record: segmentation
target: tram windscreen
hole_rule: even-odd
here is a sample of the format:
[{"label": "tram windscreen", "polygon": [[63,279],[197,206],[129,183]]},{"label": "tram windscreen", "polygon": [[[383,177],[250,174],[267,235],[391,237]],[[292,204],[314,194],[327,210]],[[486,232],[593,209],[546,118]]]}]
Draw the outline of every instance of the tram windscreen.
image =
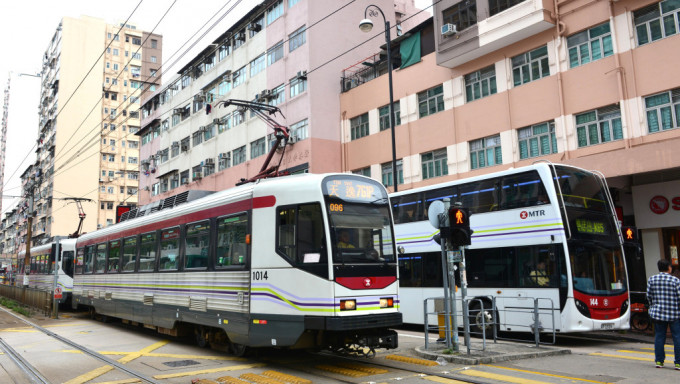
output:
[{"label": "tram windscreen", "polygon": [[382,185],[372,180],[348,175],[341,175],[324,178],[323,188],[330,225],[331,239],[333,243],[333,257],[334,263],[376,263],[395,262],[394,243],[387,193]]},{"label": "tram windscreen", "polygon": [[556,166],[558,186],[562,196],[571,236],[568,242],[573,285],[575,290],[588,295],[604,296],[621,294],[627,290],[627,278],[621,243],[613,210],[603,184],[595,174],[574,168]]}]

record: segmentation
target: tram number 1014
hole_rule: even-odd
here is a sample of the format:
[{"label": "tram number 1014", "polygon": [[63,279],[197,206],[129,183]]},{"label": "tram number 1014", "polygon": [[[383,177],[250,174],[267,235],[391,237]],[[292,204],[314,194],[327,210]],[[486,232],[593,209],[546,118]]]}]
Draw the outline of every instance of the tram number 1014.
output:
[{"label": "tram number 1014", "polygon": [[267,271],[253,271],[252,274],[252,280],[267,280],[268,278],[268,276]]}]

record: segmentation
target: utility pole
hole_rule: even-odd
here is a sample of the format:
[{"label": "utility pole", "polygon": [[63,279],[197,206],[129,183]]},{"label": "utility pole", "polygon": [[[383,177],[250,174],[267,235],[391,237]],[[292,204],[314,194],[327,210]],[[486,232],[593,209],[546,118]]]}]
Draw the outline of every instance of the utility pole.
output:
[{"label": "utility pole", "polygon": [[27,216],[26,248],[24,262],[24,276],[23,285],[26,286],[29,284],[28,277],[30,270],[30,265],[32,233],[33,215],[34,196],[34,192],[37,182],[35,176],[32,176],[27,184],[27,197],[28,201]]}]

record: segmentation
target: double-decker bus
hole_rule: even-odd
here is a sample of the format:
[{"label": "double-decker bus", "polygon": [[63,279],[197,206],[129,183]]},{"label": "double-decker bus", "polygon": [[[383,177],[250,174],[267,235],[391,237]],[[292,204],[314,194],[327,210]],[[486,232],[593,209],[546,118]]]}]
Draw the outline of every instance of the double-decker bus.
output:
[{"label": "double-decker bus", "polygon": [[[492,297],[496,297],[497,328],[502,331],[531,332],[535,325],[532,312],[535,298],[540,299],[540,330],[547,332],[579,332],[606,329],[629,329],[629,293],[619,224],[607,185],[601,174],[570,166],[546,163],[537,163],[530,166],[394,193],[390,196],[395,224],[396,243],[405,251],[399,256],[401,309],[406,323],[423,324],[425,313],[423,303],[426,298],[443,296],[441,246],[433,239],[439,231],[428,222],[428,207],[434,201],[449,198],[452,204],[458,202],[470,209],[470,224],[474,232],[465,254],[468,299],[480,298],[470,301],[471,313],[478,314],[470,320],[479,327],[479,314],[485,314],[487,323],[491,321]],[[455,284],[460,285],[460,275]]]}]

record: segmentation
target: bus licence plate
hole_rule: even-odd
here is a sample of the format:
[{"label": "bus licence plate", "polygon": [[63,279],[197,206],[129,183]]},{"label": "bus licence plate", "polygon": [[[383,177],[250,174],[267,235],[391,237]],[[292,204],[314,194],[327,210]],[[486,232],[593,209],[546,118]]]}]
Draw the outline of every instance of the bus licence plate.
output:
[{"label": "bus licence plate", "polygon": [[614,323],[602,323],[601,325],[601,329],[613,329],[614,325]]}]

